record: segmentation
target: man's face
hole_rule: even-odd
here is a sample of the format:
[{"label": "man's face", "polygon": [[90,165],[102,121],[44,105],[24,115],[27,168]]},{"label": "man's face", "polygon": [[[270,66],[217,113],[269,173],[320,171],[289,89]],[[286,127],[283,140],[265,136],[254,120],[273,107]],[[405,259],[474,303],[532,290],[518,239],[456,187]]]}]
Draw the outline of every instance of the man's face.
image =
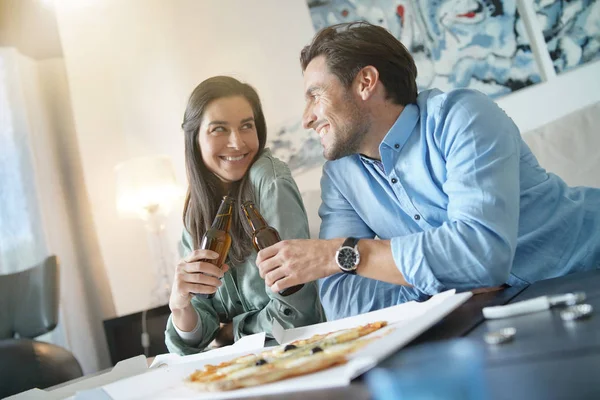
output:
[{"label": "man's face", "polygon": [[305,129],[313,129],[319,134],[324,151],[323,156],[329,160],[335,160],[359,152],[363,139],[367,133],[370,125],[367,113],[362,109],[357,96],[351,88],[345,88],[336,76],[328,71],[325,56],[318,56],[311,61],[304,72],[304,81],[306,104],[303,116],[303,125]]}]

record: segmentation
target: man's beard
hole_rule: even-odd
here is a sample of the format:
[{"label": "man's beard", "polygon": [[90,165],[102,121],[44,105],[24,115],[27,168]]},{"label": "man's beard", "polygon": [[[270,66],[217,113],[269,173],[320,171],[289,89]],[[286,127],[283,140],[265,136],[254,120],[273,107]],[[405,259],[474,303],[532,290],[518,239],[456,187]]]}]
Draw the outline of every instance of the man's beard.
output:
[{"label": "man's beard", "polygon": [[346,115],[352,116],[350,120],[345,122],[344,126],[339,126],[332,144],[328,150],[324,149],[323,155],[328,160],[333,161],[350,155],[359,153],[359,150],[365,136],[369,132],[370,124],[364,114],[351,99],[348,99],[348,105]]}]

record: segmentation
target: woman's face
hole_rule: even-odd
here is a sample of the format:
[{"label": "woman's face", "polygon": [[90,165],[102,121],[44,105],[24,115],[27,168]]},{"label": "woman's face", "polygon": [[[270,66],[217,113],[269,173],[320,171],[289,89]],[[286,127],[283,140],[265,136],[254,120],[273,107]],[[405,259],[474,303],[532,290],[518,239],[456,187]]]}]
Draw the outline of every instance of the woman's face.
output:
[{"label": "woman's face", "polygon": [[199,130],[198,141],[202,158],[207,168],[217,176],[227,186],[231,183],[242,179],[258,151],[259,141],[254,119],[254,114],[250,103],[242,96],[232,96],[217,99],[209,103],[205,109]]}]

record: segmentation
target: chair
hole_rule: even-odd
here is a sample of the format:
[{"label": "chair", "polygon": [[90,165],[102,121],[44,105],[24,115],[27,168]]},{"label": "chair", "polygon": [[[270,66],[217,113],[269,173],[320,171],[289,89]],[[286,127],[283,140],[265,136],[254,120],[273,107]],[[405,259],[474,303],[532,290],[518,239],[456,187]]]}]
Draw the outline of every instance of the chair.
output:
[{"label": "chair", "polygon": [[62,347],[32,339],[55,329],[58,321],[59,283],[58,262],[56,256],[50,256],[40,264],[24,271],[0,276],[0,398],[2,398],[34,388],[42,389],[83,376],[82,369],[72,353]]}]

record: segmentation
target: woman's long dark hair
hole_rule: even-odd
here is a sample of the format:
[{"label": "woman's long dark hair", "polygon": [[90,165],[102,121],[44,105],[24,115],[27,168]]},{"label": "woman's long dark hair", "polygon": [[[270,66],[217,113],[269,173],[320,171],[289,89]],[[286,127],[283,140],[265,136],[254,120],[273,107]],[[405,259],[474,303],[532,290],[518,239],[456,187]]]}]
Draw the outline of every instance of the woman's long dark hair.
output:
[{"label": "woman's long dark hair", "polygon": [[233,183],[229,189],[228,193],[225,193],[219,178],[208,169],[202,159],[198,137],[203,115],[206,108],[212,101],[225,97],[242,96],[250,103],[254,114],[254,120],[259,142],[258,151],[252,163],[257,159],[265,147],[266,139],[266,124],[259,97],[256,91],[249,85],[227,76],[217,76],[205,80],[196,87],[190,97],[185,112],[182,127],[185,137],[185,160],[189,186],[186,196],[183,214],[183,221],[186,228],[191,235],[194,248],[198,249],[202,237],[211,225],[223,196],[229,194],[237,199],[236,207],[239,212],[233,214],[231,229],[232,242],[228,258],[230,264],[235,265],[245,261],[252,249],[252,244],[246,230],[245,217],[239,206],[245,200],[254,200],[252,189],[248,181],[248,171],[241,180]]}]

